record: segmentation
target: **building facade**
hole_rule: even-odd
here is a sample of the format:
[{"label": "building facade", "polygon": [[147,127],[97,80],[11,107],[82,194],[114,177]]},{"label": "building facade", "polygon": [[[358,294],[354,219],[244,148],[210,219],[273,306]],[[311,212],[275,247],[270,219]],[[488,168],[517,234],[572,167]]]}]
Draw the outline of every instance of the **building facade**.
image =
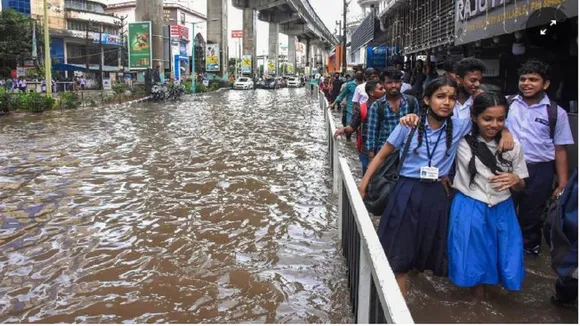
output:
[{"label": "building facade", "polygon": [[31,11],[31,0],[2,0],[0,4],[0,10],[3,9],[12,9],[18,12],[22,13],[26,15],[30,15]]},{"label": "building facade", "polygon": [[[172,67],[165,70],[171,72],[172,76],[177,78],[190,76],[191,72],[191,59],[193,51],[193,44],[195,44],[195,69],[197,73],[202,73],[205,69],[205,46],[207,34],[207,19],[205,15],[187,6],[188,2],[178,1],[164,1],[163,7],[164,19],[164,36],[166,40],[165,45],[165,67]],[[121,17],[126,17],[125,21],[128,23],[137,22],[136,10],[136,1],[120,1],[111,4],[106,8],[106,12]]]}]

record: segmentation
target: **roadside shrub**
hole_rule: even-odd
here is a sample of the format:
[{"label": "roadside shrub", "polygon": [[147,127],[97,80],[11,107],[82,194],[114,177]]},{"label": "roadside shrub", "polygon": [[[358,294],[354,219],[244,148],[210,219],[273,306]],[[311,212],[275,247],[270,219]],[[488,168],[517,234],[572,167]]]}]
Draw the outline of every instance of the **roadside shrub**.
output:
[{"label": "roadside shrub", "polygon": [[80,103],[80,98],[78,94],[79,93],[73,92],[68,91],[61,94],[61,99],[60,97],[61,103],[61,107],[67,109],[74,109],[79,107]]},{"label": "roadside shrub", "polygon": [[112,88],[116,95],[117,94],[123,94],[128,90],[130,89],[128,85],[122,82],[117,82],[112,85]]}]

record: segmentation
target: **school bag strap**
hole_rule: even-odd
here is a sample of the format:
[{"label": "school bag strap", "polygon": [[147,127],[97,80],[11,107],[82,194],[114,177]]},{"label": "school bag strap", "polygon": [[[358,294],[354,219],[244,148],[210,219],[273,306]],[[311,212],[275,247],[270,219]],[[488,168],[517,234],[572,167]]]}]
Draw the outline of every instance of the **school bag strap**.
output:
[{"label": "school bag strap", "polygon": [[[385,102],[381,101],[382,102],[378,102],[378,118],[379,118],[378,122],[379,130],[381,130],[383,126],[383,123],[385,119],[385,110],[386,106]],[[409,106],[409,112],[417,114],[416,109],[416,102],[413,100],[416,99],[412,96],[404,94],[400,94],[408,104]]]},{"label": "school bag strap", "polygon": [[394,188],[399,178],[400,172],[407,155],[416,128],[412,128],[403,147],[402,153],[397,150],[393,151],[382,163],[376,172],[372,176],[367,188],[366,195],[363,200],[368,212],[374,215],[382,215],[386,206],[388,197]]},{"label": "school bag strap", "polygon": [[[550,138],[554,141],[556,125],[557,123],[558,107],[557,103],[554,101],[550,101],[550,105],[548,106],[547,107],[547,111],[549,123],[550,133]],[[510,95],[506,97],[508,103],[508,107],[511,107],[512,104],[515,100],[518,95]]]}]

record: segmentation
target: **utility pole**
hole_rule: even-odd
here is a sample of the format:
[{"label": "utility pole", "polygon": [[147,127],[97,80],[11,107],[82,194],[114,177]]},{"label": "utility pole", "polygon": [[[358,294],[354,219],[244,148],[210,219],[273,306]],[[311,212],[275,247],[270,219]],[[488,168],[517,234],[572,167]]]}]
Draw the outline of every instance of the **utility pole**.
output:
[{"label": "utility pole", "polygon": [[102,41],[103,27],[101,23],[97,23],[97,26],[99,30],[99,74],[97,79],[99,86],[98,84],[98,89],[101,90],[103,89],[103,65],[104,57]]},{"label": "utility pole", "polygon": [[346,59],[347,51],[347,26],[346,28],[347,22],[347,13],[349,2],[346,1],[348,0],[343,0],[343,49],[342,70],[342,71],[345,75],[347,71],[347,57]]},{"label": "utility pole", "polygon": [[119,33],[121,38],[119,46],[118,55],[118,57],[121,63],[123,77],[124,79],[125,71],[125,64],[124,51],[123,51],[125,44],[125,20],[127,19],[128,15],[123,15],[125,16],[117,16],[120,20],[120,24],[118,25],[120,29],[120,33]]},{"label": "utility pole", "polygon": [[52,79],[51,69],[50,46],[49,24],[48,15],[48,7],[47,0],[44,0],[44,11],[44,38],[45,72],[45,84],[47,85],[46,90],[46,95],[50,98],[52,95],[52,87],[50,87]]},{"label": "utility pole", "polygon": [[89,48],[89,44],[90,46],[89,39],[89,32],[92,28],[92,21],[89,21],[86,29],[86,33],[85,52],[85,62],[86,66],[85,70],[85,74],[84,79],[88,78],[89,73],[90,69]]}]

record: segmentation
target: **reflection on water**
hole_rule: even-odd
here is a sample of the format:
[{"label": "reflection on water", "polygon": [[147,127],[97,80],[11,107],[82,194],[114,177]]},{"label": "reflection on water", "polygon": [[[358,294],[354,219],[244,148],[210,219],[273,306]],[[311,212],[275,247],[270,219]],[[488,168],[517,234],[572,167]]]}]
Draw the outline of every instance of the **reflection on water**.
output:
[{"label": "reflection on water", "polygon": [[[472,296],[469,290],[456,287],[447,279],[435,277],[425,274],[411,274],[408,290],[408,306],[416,323],[565,323],[578,323],[578,311],[555,306],[550,303],[550,298],[553,294],[556,277],[550,266],[549,253],[545,249],[539,258],[526,257],[526,275],[522,291],[514,292],[507,291],[498,286],[489,287],[489,299],[485,302],[475,302],[471,300]],[[361,179],[361,168],[356,151],[356,142],[347,143],[343,139],[339,148],[341,155],[346,158],[357,182]],[[337,126],[341,126],[339,114],[335,114],[335,122]],[[371,217],[377,227],[379,222],[379,217]]]},{"label": "reflection on water", "polygon": [[337,238],[335,197],[331,196],[329,170],[327,166],[322,113],[304,89],[284,89],[277,91],[256,91],[215,93],[164,106],[145,104],[134,106],[47,113],[35,116],[13,116],[0,119],[0,312],[1,322],[89,322],[110,323],[133,322],[263,322],[331,322],[351,322],[343,260],[336,248]]}]

